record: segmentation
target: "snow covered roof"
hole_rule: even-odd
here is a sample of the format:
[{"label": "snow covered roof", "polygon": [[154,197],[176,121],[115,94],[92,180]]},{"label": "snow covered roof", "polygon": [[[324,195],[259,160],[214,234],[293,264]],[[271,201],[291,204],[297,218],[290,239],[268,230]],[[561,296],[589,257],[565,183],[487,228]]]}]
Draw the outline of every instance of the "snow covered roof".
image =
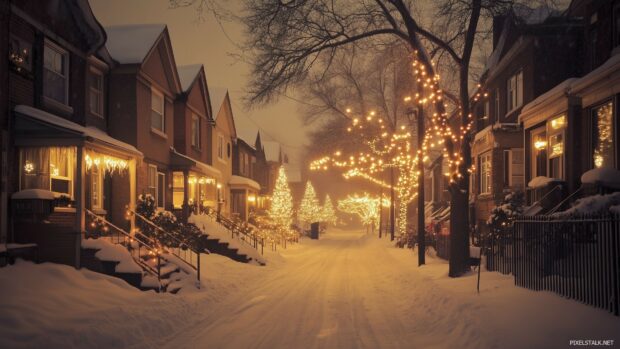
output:
[{"label": "snow covered roof", "polygon": [[186,160],[193,164],[196,167],[203,171],[205,174],[210,175],[216,178],[221,178],[221,171],[214,167],[195,159],[188,156],[180,153],[171,146],[170,150],[173,155]]},{"label": "snow covered roof", "polygon": [[554,178],[551,178],[543,176],[539,176],[534,178],[528,183],[528,187],[531,188],[541,188],[546,186],[552,183],[556,183],[563,182],[563,180]]},{"label": "snow covered roof", "polygon": [[188,91],[198,75],[203,64],[194,64],[192,65],[177,66],[177,69],[179,76],[182,89],[184,92]]},{"label": "snow covered roof", "polygon": [[213,107],[214,120],[216,120],[218,116],[218,113],[223,103],[228,92],[228,89],[224,87],[211,86],[209,89],[210,98],[212,109]]},{"label": "snow covered roof", "polygon": [[257,137],[259,130],[258,126],[247,116],[242,114],[234,115],[235,127],[237,133],[237,137],[241,139],[249,145],[254,148],[255,146],[255,141]]},{"label": "snow covered roof", "polygon": [[474,138],[474,142],[478,141],[479,140],[485,136],[493,129],[493,125],[489,125],[483,129],[475,134]]},{"label": "snow covered roof", "polygon": [[260,190],[261,189],[260,184],[253,180],[249,178],[235,175],[232,175],[230,179],[228,184],[232,186],[247,186],[256,190]]},{"label": "snow covered roof", "polygon": [[90,126],[85,127],[71,121],[36,108],[24,105],[18,105],[13,109],[19,114],[24,115],[52,125],[79,133],[86,137],[90,137],[96,140],[119,149],[136,155],[143,156],[141,152],[133,146],[112,137],[100,129]]},{"label": "snow covered roof", "polygon": [[265,155],[267,161],[280,162],[281,151],[281,147],[279,143],[278,142],[270,141],[264,141],[263,144]]},{"label": "snow covered roof", "polygon": [[[570,89],[574,82],[579,80],[576,78],[569,78],[554,87],[536,98],[523,107],[521,113],[526,114],[531,110],[540,105],[551,100],[555,97],[562,96],[566,94]],[[519,120],[521,123],[521,114]]]},{"label": "snow covered roof", "polygon": [[550,17],[558,15],[562,13],[550,6],[544,5],[534,8],[529,7],[524,5],[515,4],[513,7],[513,11],[518,18],[522,20],[526,24],[531,25],[540,24]]},{"label": "snow covered roof", "polygon": [[612,56],[603,64],[584,76],[580,78],[572,84],[571,91],[576,93],[577,91],[587,87],[593,83],[602,79],[610,75],[613,71],[617,70],[620,65],[620,52],[619,52]]},{"label": "snow covered roof", "polygon": [[142,63],[166,27],[166,24],[134,24],[132,25],[124,25],[105,27],[108,39],[106,45],[111,56],[121,64],[135,64]]}]

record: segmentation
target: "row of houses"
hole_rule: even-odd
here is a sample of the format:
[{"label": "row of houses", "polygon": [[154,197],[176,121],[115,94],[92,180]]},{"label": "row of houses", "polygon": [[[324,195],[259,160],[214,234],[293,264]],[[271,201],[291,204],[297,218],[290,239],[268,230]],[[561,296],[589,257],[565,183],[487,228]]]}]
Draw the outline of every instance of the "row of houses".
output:
[{"label": "row of houses", "polygon": [[[567,10],[558,12],[545,7],[536,9],[516,8],[493,19],[493,49],[472,101],[474,124],[472,128],[472,162],[475,166],[470,185],[470,215],[473,229],[484,233],[488,228],[486,224],[492,209],[501,203],[508,192],[524,191],[526,199],[527,214],[544,214],[566,207],[577,199],[589,193],[581,179],[582,173],[595,168],[619,169],[618,116],[618,96],[620,86],[620,0],[573,0]],[[448,205],[449,195],[442,162],[439,157],[430,167],[427,182],[428,219],[433,220]],[[442,214],[445,226],[449,215]],[[455,116],[454,123],[460,122]]]},{"label": "row of houses", "polygon": [[[184,221],[193,212],[211,209],[224,215],[247,221],[252,211],[264,208],[275,182],[278,167],[287,160],[278,142],[263,142],[258,131],[243,139],[239,138],[229,90],[208,85],[204,67],[200,65],[177,66],[167,26],[160,24],[130,25],[104,28],[94,16],[87,0],[47,1],[26,0],[17,2],[3,1],[0,6],[0,49],[4,58],[0,60],[0,111],[2,155],[1,167],[0,242],[38,243],[39,259],[77,264],[79,243],[85,230],[85,212],[93,212],[129,230],[133,222],[126,220],[126,208],[135,206],[140,195],[151,194],[158,209],[171,211]],[[55,230],[22,224],[25,220],[32,223],[37,199],[47,199],[51,194],[54,201],[53,209],[42,217],[34,217],[34,224],[43,219]]]}]

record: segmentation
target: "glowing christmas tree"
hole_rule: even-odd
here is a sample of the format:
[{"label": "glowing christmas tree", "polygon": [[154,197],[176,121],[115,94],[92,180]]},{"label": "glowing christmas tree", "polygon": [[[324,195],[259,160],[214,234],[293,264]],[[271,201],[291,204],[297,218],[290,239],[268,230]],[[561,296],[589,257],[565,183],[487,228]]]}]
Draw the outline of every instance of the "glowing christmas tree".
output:
[{"label": "glowing christmas tree", "polygon": [[322,217],[322,209],[321,207],[315,191],[310,181],[308,181],[306,185],[305,191],[300,206],[298,215],[298,219],[303,223],[311,223],[320,221]]},{"label": "glowing christmas tree", "polygon": [[271,201],[271,205],[268,213],[270,218],[279,230],[288,230],[292,222],[293,212],[293,206],[292,197],[284,167],[280,167],[278,177],[275,186]]},{"label": "glowing christmas tree", "polygon": [[329,195],[326,195],[326,196],[323,207],[322,208],[322,221],[326,223],[336,225],[337,219],[334,206]]}]

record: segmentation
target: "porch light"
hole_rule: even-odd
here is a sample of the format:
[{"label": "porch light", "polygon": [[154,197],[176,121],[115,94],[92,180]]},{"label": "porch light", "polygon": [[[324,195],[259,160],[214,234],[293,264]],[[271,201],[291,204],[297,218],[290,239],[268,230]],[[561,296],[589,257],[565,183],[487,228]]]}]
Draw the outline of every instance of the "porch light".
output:
[{"label": "porch light", "polygon": [[216,185],[217,189],[221,189],[222,187],[220,183],[219,183]]},{"label": "porch light", "polygon": [[248,201],[253,203],[254,202],[256,201],[256,197],[253,195],[249,195],[248,197]]},{"label": "porch light", "polygon": [[540,150],[546,147],[547,146],[547,142],[543,140],[539,140],[534,143],[534,147],[538,150]]}]

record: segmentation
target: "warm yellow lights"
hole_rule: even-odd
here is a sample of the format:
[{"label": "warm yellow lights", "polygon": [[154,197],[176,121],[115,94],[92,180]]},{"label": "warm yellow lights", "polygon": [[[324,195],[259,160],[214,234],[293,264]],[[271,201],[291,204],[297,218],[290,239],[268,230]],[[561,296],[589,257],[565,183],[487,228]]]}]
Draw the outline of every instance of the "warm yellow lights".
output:
[{"label": "warm yellow lights", "polygon": [[547,142],[543,140],[537,140],[539,141],[535,141],[534,144],[535,149],[540,150],[546,148],[547,144]]},{"label": "warm yellow lights", "polygon": [[566,126],[566,117],[563,115],[561,116],[551,120],[550,122],[551,128],[555,130],[563,128]]},{"label": "warm yellow lights", "polygon": [[85,155],[84,161],[86,165],[86,169],[89,170],[94,166],[98,169],[110,174],[115,173],[113,172],[121,173],[128,170],[129,166],[129,161],[121,159],[106,155],[103,155],[95,152],[91,152]]}]

